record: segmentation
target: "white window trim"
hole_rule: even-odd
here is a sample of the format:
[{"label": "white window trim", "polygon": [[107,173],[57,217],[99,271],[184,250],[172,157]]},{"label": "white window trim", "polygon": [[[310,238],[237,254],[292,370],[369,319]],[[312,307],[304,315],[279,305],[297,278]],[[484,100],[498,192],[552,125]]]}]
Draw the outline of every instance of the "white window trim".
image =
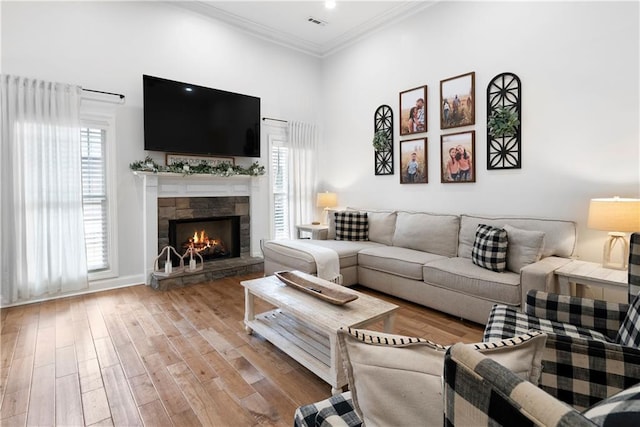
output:
[{"label": "white window trim", "polygon": [[94,127],[106,130],[105,152],[106,158],[106,169],[108,226],[107,225],[108,241],[108,249],[109,269],[94,272],[90,272],[88,276],[91,288],[91,282],[118,277],[119,275],[118,257],[117,220],[117,192],[116,161],[116,143],[115,139],[116,125],[115,109],[116,105],[99,102],[83,98],[81,105],[80,116],[82,127]]}]

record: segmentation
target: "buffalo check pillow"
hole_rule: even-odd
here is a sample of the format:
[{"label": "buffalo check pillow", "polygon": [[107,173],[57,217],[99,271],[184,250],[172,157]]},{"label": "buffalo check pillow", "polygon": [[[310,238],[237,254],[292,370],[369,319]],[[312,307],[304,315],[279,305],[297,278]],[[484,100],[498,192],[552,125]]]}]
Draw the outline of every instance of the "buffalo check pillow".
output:
[{"label": "buffalo check pillow", "polygon": [[365,241],[369,240],[368,235],[368,216],[366,212],[361,212],[343,211],[335,213],[335,227],[336,233],[335,240],[361,241]]},{"label": "buffalo check pillow", "polygon": [[486,269],[498,272],[504,272],[506,268],[508,240],[507,239],[507,233],[504,229],[498,228],[483,224],[479,224],[477,228],[472,251],[472,262],[477,265]]},{"label": "buffalo check pillow", "polygon": [[640,348],[640,294],[633,301],[630,306],[626,316],[619,330],[617,337],[617,341],[619,344],[631,347]]}]

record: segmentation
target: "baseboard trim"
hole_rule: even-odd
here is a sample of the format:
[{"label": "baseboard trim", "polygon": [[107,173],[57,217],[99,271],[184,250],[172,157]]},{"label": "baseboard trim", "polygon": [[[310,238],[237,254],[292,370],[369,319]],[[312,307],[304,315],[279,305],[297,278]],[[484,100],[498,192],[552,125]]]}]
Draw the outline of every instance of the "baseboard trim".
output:
[{"label": "baseboard trim", "polygon": [[145,280],[144,275],[132,275],[115,278],[99,280],[90,282],[89,288],[81,290],[68,292],[19,302],[13,304],[0,306],[1,309],[12,307],[48,301],[69,297],[82,295],[105,291],[120,288],[138,285],[145,284]]}]

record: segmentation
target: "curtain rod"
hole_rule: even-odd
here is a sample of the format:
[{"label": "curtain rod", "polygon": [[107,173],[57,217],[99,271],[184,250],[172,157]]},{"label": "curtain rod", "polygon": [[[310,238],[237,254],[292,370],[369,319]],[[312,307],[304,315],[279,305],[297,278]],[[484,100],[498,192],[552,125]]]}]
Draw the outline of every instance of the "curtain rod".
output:
[{"label": "curtain rod", "polygon": [[117,96],[121,99],[125,99],[125,95],[111,92],[101,91],[89,89],[83,89],[85,88],[81,89],[84,91],[102,94]]},{"label": "curtain rod", "polygon": [[275,118],[263,117],[262,119],[263,121],[268,120],[281,122],[285,123],[289,123],[287,122],[289,121],[280,119]]}]

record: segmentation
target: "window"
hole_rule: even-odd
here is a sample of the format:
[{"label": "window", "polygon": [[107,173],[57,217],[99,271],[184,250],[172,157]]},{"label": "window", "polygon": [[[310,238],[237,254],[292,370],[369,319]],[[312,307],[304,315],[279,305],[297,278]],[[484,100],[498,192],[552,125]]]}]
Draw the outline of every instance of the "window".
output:
[{"label": "window", "polygon": [[106,130],[95,127],[82,127],[81,132],[82,158],[83,205],[85,240],[88,271],[93,272],[109,269],[108,199],[107,193],[106,158],[105,152],[106,138]]},{"label": "window", "polygon": [[116,153],[115,148],[115,104],[84,98],[81,104],[81,141],[84,225],[87,262],[90,283],[100,280],[118,277],[117,238],[116,173],[114,161]]},{"label": "window", "polygon": [[288,173],[288,148],[280,141],[272,141],[271,148],[271,162],[273,204],[273,226],[274,224],[273,234],[275,239],[286,239],[290,237],[289,214],[289,193],[288,184],[289,180]]}]

